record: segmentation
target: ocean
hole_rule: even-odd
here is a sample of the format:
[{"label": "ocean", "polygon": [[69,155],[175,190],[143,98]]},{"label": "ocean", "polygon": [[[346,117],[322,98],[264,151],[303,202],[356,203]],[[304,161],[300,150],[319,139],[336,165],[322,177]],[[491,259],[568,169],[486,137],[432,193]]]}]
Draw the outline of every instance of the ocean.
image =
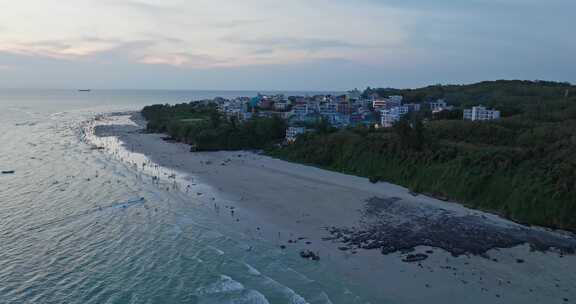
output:
[{"label": "ocean", "polygon": [[[135,169],[124,149],[115,154],[98,151],[82,138],[82,124],[99,113],[140,109],[144,105],[159,103],[174,103],[214,97],[253,96],[258,92],[176,91],[104,91],[80,92],[72,90],[0,90],[0,170],[14,170],[15,174],[0,174],[0,303],[292,303],[366,303],[353,287],[348,286],[323,263],[312,263],[279,249],[276,245],[239,231],[220,220],[218,215],[201,200],[193,200],[182,191],[166,191],[156,185],[151,177]],[[144,154],[131,159],[146,160]],[[161,172],[168,173],[168,169],[154,167]],[[204,185],[207,192],[213,185]]]}]

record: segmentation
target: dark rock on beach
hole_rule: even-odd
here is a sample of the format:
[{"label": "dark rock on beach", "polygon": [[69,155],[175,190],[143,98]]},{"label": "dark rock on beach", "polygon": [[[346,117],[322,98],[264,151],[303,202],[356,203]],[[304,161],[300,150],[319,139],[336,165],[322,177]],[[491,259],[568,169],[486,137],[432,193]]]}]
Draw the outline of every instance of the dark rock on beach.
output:
[{"label": "dark rock on beach", "polygon": [[428,255],[424,254],[409,254],[402,260],[405,262],[413,263],[414,262],[419,262],[427,259],[428,257]]},{"label": "dark rock on beach", "polygon": [[307,250],[303,250],[301,251],[300,252],[300,256],[303,258],[312,260],[317,261],[321,260],[319,254],[312,252],[314,251]]},{"label": "dark rock on beach", "polygon": [[[330,227],[326,228],[332,236],[323,239],[345,244],[338,249],[346,251],[350,248],[379,249],[384,255],[396,252],[408,253],[418,246],[426,246],[443,249],[455,256],[472,254],[486,257],[489,250],[499,248],[509,248],[525,244],[529,244],[532,250],[545,251],[553,249],[565,254],[573,254],[576,249],[576,237],[570,233],[563,233],[524,226],[511,222],[485,216],[477,212],[458,212],[430,205],[406,202],[394,197],[388,198],[381,198],[375,197],[367,200],[362,212],[362,219],[356,227]],[[423,257],[427,255],[421,254],[409,256]]]}]

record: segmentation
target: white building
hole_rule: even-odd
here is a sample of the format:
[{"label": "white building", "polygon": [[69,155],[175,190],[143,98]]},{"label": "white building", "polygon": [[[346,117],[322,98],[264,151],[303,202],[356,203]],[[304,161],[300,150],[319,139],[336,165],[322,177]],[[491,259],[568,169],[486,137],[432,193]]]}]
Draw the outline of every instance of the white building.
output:
[{"label": "white building", "polygon": [[312,111],[311,110],[308,103],[299,103],[294,106],[292,112],[293,110],[294,115],[297,116],[298,119],[302,119],[308,114]]},{"label": "white building", "polygon": [[324,102],[319,105],[319,111],[321,115],[330,116],[335,115],[337,112],[337,103],[333,102]]},{"label": "white building", "polygon": [[408,107],[410,112],[417,112],[421,110],[421,105],[417,103],[407,103],[403,105]]},{"label": "white building", "polygon": [[254,115],[252,114],[254,113],[248,112],[240,112],[240,116],[241,120],[245,120],[244,121],[252,119]]},{"label": "white building", "polygon": [[295,141],[298,135],[303,134],[306,132],[306,128],[302,127],[288,127],[286,131],[286,141],[289,143],[291,143]]},{"label": "white building", "polygon": [[494,110],[489,110],[482,106],[476,106],[471,109],[465,109],[464,112],[464,120],[479,121],[499,119],[500,117],[500,111]]},{"label": "white building", "polygon": [[382,127],[387,128],[391,127],[397,122],[405,115],[409,112],[409,107],[407,106],[398,106],[400,107],[395,107],[389,110],[381,110],[381,125]]},{"label": "white building", "polygon": [[279,111],[283,111],[287,109],[289,104],[288,103],[286,100],[280,100],[275,102],[274,103],[274,109]]},{"label": "white building", "polygon": [[448,107],[447,103],[442,99],[438,99],[438,100],[434,102],[430,102],[429,105],[432,112],[438,112]]}]

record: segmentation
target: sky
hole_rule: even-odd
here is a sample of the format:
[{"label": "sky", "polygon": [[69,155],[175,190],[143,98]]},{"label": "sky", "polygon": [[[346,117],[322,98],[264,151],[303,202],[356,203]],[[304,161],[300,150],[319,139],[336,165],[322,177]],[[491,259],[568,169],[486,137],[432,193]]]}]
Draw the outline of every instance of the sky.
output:
[{"label": "sky", "polygon": [[367,87],[416,87],[433,84],[462,83],[500,79],[554,80],[576,82],[576,41],[573,31],[576,27],[576,0],[233,0],[0,0],[0,88],[204,89],[209,90],[341,90]]}]

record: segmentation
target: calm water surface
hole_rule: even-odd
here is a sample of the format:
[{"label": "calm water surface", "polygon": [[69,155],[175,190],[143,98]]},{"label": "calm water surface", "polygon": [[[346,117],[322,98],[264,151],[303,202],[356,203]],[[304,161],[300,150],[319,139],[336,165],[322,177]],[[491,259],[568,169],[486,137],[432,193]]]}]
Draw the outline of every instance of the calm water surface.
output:
[{"label": "calm water surface", "polygon": [[183,192],[162,190],[127,163],[110,154],[92,150],[80,137],[80,123],[93,117],[96,113],[137,109],[147,104],[183,102],[187,100],[220,96],[253,95],[257,92],[99,91],[84,93],[72,91],[38,91],[0,90],[0,170],[16,170],[16,175],[0,175],[0,303],[364,303],[361,299],[322,264],[310,263],[281,251],[271,244],[237,232],[220,221],[217,215],[200,200],[192,200]]}]

